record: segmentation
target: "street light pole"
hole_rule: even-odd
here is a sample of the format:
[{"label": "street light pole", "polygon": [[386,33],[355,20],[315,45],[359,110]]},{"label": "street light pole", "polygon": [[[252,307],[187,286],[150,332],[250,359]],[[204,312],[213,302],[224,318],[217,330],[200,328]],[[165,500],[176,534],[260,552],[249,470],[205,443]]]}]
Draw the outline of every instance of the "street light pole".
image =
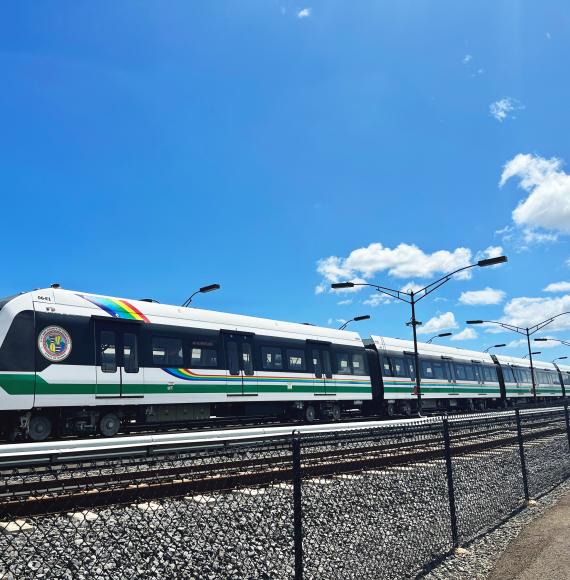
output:
[{"label": "street light pole", "polygon": [[377,291],[390,297],[410,304],[411,308],[411,319],[408,325],[412,326],[413,333],[415,376],[415,381],[416,385],[413,392],[417,396],[418,406],[418,411],[421,411],[421,386],[419,362],[419,357],[417,345],[417,332],[416,327],[422,324],[416,318],[415,307],[417,303],[450,280],[453,276],[462,271],[475,267],[486,267],[509,261],[505,255],[500,257],[485,259],[461,268],[447,274],[435,281],[416,291],[411,289],[408,291],[392,289],[387,287],[366,283],[343,282],[330,284],[332,289],[339,289],[352,288],[356,286],[367,286],[376,289]]},{"label": "street light pole", "polygon": [[527,339],[528,353],[530,364],[532,383],[533,397],[536,398],[536,383],[531,349],[530,336],[537,332],[554,321],[557,318],[564,315],[570,314],[570,311],[566,311],[544,320],[530,327],[520,327],[499,321],[479,320],[469,320],[465,322],[470,325],[477,324],[495,324],[513,332],[524,335]]}]

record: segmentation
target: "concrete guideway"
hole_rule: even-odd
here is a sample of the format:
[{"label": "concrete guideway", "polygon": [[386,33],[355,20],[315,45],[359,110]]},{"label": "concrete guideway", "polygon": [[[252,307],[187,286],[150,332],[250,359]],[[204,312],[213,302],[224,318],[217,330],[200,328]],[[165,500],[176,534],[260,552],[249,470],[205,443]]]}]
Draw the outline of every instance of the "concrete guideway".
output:
[{"label": "concrete guideway", "polygon": [[[442,416],[388,420],[360,421],[344,423],[331,423],[276,427],[261,427],[241,429],[226,429],[215,431],[180,432],[139,436],[128,436],[111,439],[101,438],[75,439],[34,443],[5,444],[0,446],[0,462],[18,461],[19,463],[57,456],[77,455],[83,458],[94,456],[125,455],[133,455],[144,450],[166,452],[170,450],[179,450],[185,446],[219,445],[260,440],[276,439],[291,436],[293,431],[303,434],[321,434],[335,432],[352,431],[393,427],[397,425],[409,425],[441,422]],[[488,413],[481,413],[450,416],[449,422],[461,421],[471,418],[510,416],[515,415],[513,410]],[[532,413],[547,413],[560,407],[520,410],[521,414]]]},{"label": "concrete guideway", "polygon": [[513,542],[509,545],[488,576],[488,580],[549,580],[570,578],[570,493],[567,493],[557,504],[536,520],[530,523]]}]

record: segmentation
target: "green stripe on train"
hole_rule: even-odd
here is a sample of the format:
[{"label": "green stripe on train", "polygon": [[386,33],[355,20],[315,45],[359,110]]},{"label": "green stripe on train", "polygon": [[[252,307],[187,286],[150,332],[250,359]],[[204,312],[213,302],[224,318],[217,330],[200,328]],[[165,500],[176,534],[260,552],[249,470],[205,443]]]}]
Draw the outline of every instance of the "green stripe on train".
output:
[{"label": "green stripe on train", "polygon": [[[34,395],[34,383],[36,387],[36,395],[108,395],[119,394],[120,384],[49,383],[38,375],[36,383],[34,375],[16,375],[0,374],[0,387],[10,395]],[[193,383],[155,384],[122,384],[122,391],[124,395],[177,394],[218,394],[222,393],[237,394],[242,392],[241,384],[227,384],[223,382],[216,384],[192,382]],[[315,384],[283,382],[284,383],[254,384],[249,384],[245,387],[247,391],[262,393],[331,393],[360,395],[371,394],[371,383],[356,385],[327,385],[325,390],[321,383]]]}]

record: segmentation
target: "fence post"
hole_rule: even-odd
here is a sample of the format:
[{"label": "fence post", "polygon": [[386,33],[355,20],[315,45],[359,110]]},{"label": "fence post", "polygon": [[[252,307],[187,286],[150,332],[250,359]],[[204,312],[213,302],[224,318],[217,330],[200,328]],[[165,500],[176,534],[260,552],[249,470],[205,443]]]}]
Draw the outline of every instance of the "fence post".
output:
[{"label": "fence post", "polygon": [[294,536],[294,551],[295,565],[294,580],[302,580],[303,576],[303,540],[302,517],[302,491],[301,486],[302,482],[301,459],[301,441],[299,432],[294,431],[292,441],[292,460],[293,482],[293,514]]},{"label": "fence post", "polygon": [[524,444],[522,432],[521,422],[519,409],[515,409],[515,413],[517,428],[517,432],[519,448],[519,453],[520,457],[524,491],[525,497],[525,501],[529,502],[530,498],[529,494],[525,456],[524,449]]},{"label": "fence post", "polygon": [[567,435],[569,446],[569,451],[570,449],[570,421],[568,407],[568,403],[566,399],[564,401],[564,406],[565,418]]},{"label": "fence post", "polygon": [[455,499],[455,494],[453,478],[452,457],[451,451],[448,418],[444,416],[443,421],[444,448],[447,474],[447,481],[449,501],[450,511],[450,517],[452,537],[453,548],[457,548],[459,546]]}]

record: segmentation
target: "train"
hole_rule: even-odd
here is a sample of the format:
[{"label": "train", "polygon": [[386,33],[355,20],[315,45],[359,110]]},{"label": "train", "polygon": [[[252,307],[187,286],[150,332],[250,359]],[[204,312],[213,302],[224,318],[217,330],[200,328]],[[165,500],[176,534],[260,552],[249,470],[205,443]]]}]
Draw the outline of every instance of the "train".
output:
[{"label": "train", "polygon": [[337,421],[344,416],[411,416],[419,411],[497,409],[534,400],[547,401],[565,397],[570,381],[570,366],[535,361],[535,393],[528,360],[430,344],[418,343],[421,405],[416,388],[413,342],[374,335],[364,339],[356,332],[158,303],[150,299],[135,300],[69,290],[54,285],[0,300],[0,432],[4,438],[42,441],[53,436],[98,434],[110,438],[126,426],[152,429],[234,417],[281,418],[310,422],[321,419]]}]

